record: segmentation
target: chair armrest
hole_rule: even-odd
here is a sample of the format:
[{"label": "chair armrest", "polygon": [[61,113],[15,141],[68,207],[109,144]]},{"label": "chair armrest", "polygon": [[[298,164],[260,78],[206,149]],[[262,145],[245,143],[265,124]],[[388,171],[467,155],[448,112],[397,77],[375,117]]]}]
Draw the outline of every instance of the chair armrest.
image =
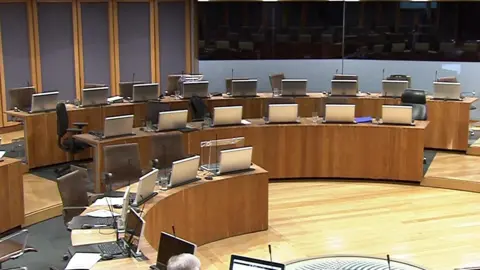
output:
[{"label": "chair armrest", "polygon": [[84,131],[82,129],[78,128],[68,128],[67,131],[68,132],[75,134],[80,134]]},{"label": "chair armrest", "polygon": [[89,123],[83,122],[74,122],[72,125],[77,127],[81,129],[82,128],[89,125],[87,124]]},{"label": "chair armrest", "polygon": [[91,193],[87,192],[89,204],[91,204],[96,201],[96,200],[104,197],[104,195],[100,193],[101,194],[95,193]]}]

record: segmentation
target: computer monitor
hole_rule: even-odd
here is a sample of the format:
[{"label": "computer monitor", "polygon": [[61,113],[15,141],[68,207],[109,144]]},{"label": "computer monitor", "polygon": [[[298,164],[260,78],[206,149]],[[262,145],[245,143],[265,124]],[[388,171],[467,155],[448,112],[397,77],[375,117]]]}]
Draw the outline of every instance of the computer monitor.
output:
[{"label": "computer monitor", "polygon": [[84,85],[84,89],[93,88],[109,87],[108,86],[107,84],[87,83]]},{"label": "computer monitor", "polygon": [[188,115],[188,110],[174,110],[176,111],[172,111],[160,112],[159,115],[158,122],[158,126],[157,130],[160,131],[176,130],[178,129],[185,128],[187,123]]},{"label": "computer monitor", "polygon": [[281,83],[282,91],[282,96],[306,96],[307,94],[307,79],[282,79]]},{"label": "computer monitor", "polygon": [[135,102],[139,102],[158,99],[158,95],[159,85],[158,83],[148,83],[146,84],[137,84],[133,85],[133,89],[132,100]]},{"label": "computer monitor", "polygon": [[170,188],[179,186],[197,180],[197,173],[199,168],[200,162],[200,156],[196,155],[196,156],[191,157],[175,161],[173,163],[168,187]]},{"label": "computer monitor", "polygon": [[232,81],[235,80],[247,80],[250,78],[243,77],[240,77],[236,78],[225,78],[225,82],[226,92],[230,94],[231,94],[232,85]]},{"label": "computer monitor", "polygon": [[9,89],[8,91],[10,102],[9,110],[16,108],[20,109],[18,110],[26,111],[30,111],[32,103],[32,95],[35,94],[35,89],[32,85],[31,87],[27,87],[15,88]]},{"label": "computer monitor", "polygon": [[104,105],[108,104],[107,100],[110,95],[110,92],[108,87],[100,87],[98,88],[86,88],[82,89],[83,97],[82,102],[82,106],[86,107],[87,106],[95,106]]},{"label": "computer monitor", "polygon": [[358,75],[339,74],[334,74],[333,79],[334,80],[357,80],[358,82]]},{"label": "computer monitor", "polygon": [[186,253],[194,255],[197,247],[195,244],[165,232],[161,232],[157,258],[156,265],[158,269],[162,270],[166,269],[169,259],[174,256]]},{"label": "computer monitor", "polygon": [[186,99],[196,96],[203,98],[205,98],[209,97],[208,87],[209,83],[208,81],[187,81],[183,82],[183,90],[182,97]]},{"label": "computer monitor", "polygon": [[133,97],[133,86],[136,84],[143,84],[148,82],[137,81],[139,82],[120,82],[119,85],[119,90],[120,96],[124,98],[125,99],[129,99]]},{"label": "computer monitor", "polygon": [[280,263],[257,259],[247,257],[236,255],[231,255],[229,270],[285,270],[285,265]]},{"label": "computer monitor", "polygon": [[102,138],[109,138],[118,136],[129,135],[133,135],[133,125],[134,115],[121,115],[123,116],[119,116],[109,117],[105,118],[104,126],[104,130]]},{"label": "computer monitor", "polygon": [[243,111],[243,106],[227,106],[225,107],[214,107],[213,122],[213,126],[230,125],[236,125],[241,124]]},{"label": "computer monitor", "polygon": [[125,232],[124,236],[124,240],[130,250],[135,254],[140,254],[140,239],[143,232],[145,226],[145,222],[141,216],[133,209],[131,208],[127,215]]},{"label": "computer monitor", "polygon": [[165,102],[157,101],[149,101],[147,104],[147,110],[146,121],[150,121],[153,125],[157,125],[158,124],[159,114],[161,112],[170,111],[170,104]]},{"label": "computer monitor", "polygon": [[30,113],[40,112],[53,111],[57,108],[56,107],[58,100],[59,92],[46,92],[42,93],[34,94],[31,96],[32,100],[31,104],[32,104]]},{"label": "computer monitor", "polygon": [[134,201],[132,205],[137,206],[138,206],[144,203],[153,196],[151,195],[154,194],[154,190],[158,176],[158,169],[153,169],[153,170],[139,178],[139,180],[136,195]]},{"label": "computer monitor", "polygon": [[218,174],[223,174],[225,173],[249,169],[251,165],[253,147],[244,147],[224,150],[220,151],[219,160],[219,167]]},{"label": "computer monitor", "polygon": [[358,92],[358,81],[356,80],[333,80],[331,81],[332,85],[331,95],[334,96],[356,96]]},{"label": "computer monitor", "polygon": [[257,95],[257,79],[248,79],[244,80],[240,79],[241,80],[233,79],[232,82],[231,92],[230,92],[232,97],[256,97]]},{"label": "computer monitor", "polygon": [[269,104],[268,119],[267,123],[297,123],[298,121],[298,104]]}]

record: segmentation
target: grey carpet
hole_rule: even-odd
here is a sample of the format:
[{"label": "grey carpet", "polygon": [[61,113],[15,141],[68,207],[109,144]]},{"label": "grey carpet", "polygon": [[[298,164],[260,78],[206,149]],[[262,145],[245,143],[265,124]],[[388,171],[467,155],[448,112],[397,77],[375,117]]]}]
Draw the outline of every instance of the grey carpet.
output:
[{"label": "grey carpet", "polygon": [[57,217],[31,226],[27,228],[29,230],[28,245],[35,247],[39,251],[27,253],[20,257],[19,259],[10,261],[3,264],[2,267],[7,268],[17,266],[25,266],[30,270],[47,270],[52,266],[59,270],[64,269],[68,263],[62,260],[63,255],[71,244],[70,238],[70,234],[64,226],[62,217]]},{"label": "grey carpet", "polygon": [[425,162],[423,170],[423,175],[425,175],[427,173],[428,169],[430,166],[437,152],[438,151],[432,150],[424,150],[424,156],[426,160],[426,164]]}]

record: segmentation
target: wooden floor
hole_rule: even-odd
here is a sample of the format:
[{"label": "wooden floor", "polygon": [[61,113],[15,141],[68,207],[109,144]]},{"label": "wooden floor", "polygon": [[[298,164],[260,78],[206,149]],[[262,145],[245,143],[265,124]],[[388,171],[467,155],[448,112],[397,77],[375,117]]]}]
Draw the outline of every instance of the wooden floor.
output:
[{"label": "wooden floor", "polygon": [[0,138],[2,138],[1,143],[2,144],[7,144],[12,142],[12,140],[17,139],[24,138],[24,132],[23,130],[19,130],[19,131],[10,132],[2,134],[0,134]]},{"label": "wooden floor", "polygon": [[49,219],[50,218],[61,215],[62,208],[62,204],[56,183],[40,177],[30,174],[24,174],[23,178],[24,184],[24,196],[25,218],[25,222],[24,226],[26,226]]},{"label": "wooden floor", "polygon": [[480,194],[474,193],[423,187],[388,184],[340,182],[296,182],[292,183],[273,183],[269,184],[270,192],[269,220],[270,226],[268,231],[227,239],[199,247],[197,254],[202,262],[203,269],[227,269],[231,253],[268,259],[268,244],[272,245],[273,259],[281,262],[310,257],[339,254],[352,254],[384,257],[388,253],[393,258],[411,262],[433,269],[438,270],[470,265],[480,265]]}]

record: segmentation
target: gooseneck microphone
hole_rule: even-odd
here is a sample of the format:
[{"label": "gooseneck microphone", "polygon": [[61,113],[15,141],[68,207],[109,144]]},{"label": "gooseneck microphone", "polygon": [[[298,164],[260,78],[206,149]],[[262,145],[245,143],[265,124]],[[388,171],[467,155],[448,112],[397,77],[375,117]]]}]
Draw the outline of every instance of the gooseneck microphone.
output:
[{"label": "gooseneck microphone", "polygon": [[176,237],[176,234],[174,225],[172,225],[172,232],[174,237]]},{"label": "gooseneck microphone", "polygon": [[438,70],[436,70],[435,73],[435,81],[438,81]]},{"label": "gooseneck microphone", "polygon": [[268,246],[270,258],[270,261],[273,262],[272,258],[272,254],[271,245],[269,244]]},{"label": "gooseneck microphone", "polygon": [[135,81],[135,73],[133,73],[132,76],[132,83],[136,82]]},{"label": "gooseneck microphone", "polygon": [[385,68],[383,68],[382,71],[382,79],[385,79]]},{"label": "gooseneck microphone", "polygon": [[387,260],[388,270],[391,270],[390,259],[390,257],[388,253],[387,256]]}]

